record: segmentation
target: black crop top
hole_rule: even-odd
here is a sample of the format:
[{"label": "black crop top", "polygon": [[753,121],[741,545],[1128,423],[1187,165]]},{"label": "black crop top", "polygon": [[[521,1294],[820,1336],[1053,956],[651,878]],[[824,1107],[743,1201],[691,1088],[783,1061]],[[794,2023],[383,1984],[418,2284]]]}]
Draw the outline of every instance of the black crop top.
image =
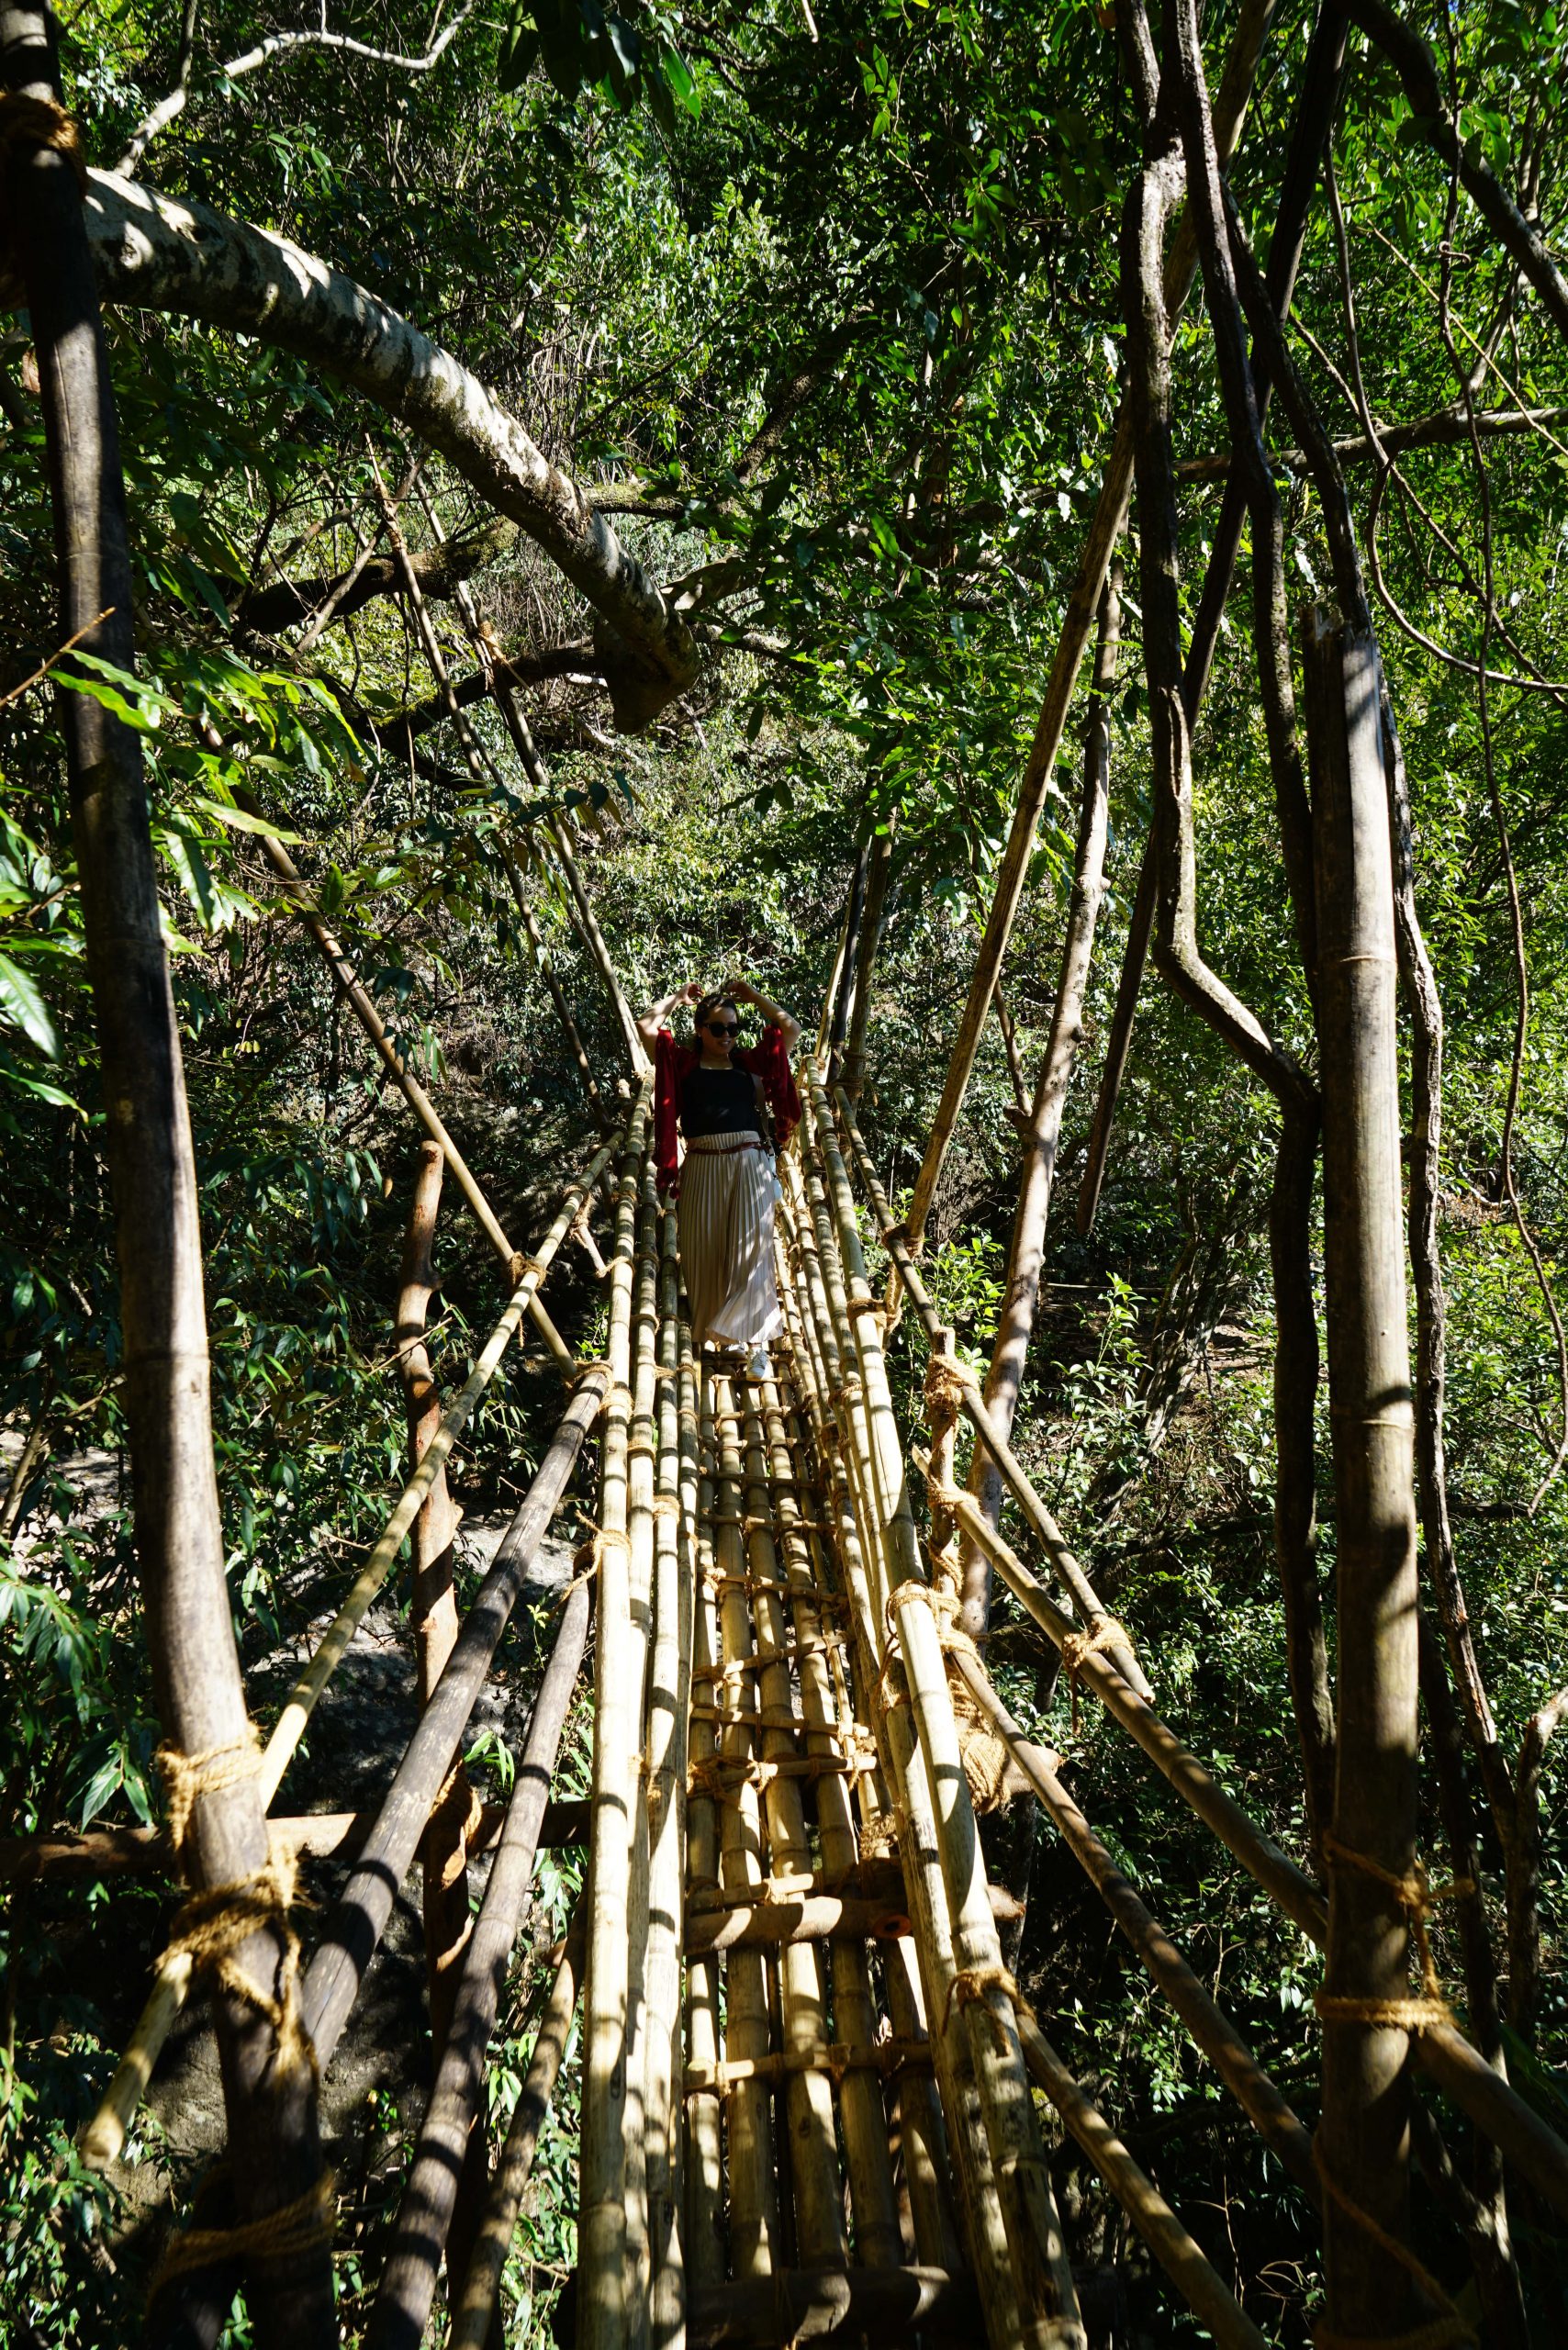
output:
[{"label": "black crop top", "polygon": [[760,1115],[756,1101],[756,1081],[747,1069],[735,1068],[704,1069],[700,1065],[689,1071],[682,1085],[680,1100],[680,1128],[688,1139],[717,1134],[760,1132]]}]

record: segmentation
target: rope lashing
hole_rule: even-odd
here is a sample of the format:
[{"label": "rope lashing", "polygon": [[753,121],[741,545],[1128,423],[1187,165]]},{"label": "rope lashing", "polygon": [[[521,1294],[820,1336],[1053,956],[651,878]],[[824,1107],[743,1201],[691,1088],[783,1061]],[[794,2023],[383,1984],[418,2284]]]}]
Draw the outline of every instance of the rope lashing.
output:
[{"label": "rope lashing", "polygon": [[1088,1658],[1120,1644],[1132,1653],[1132,1641],[1125,1627],[1114,1617],[1102,1614],[1087,1630],[1070,1632],[1062,1641],[1060,1656],[1067,1675],[1071,1703],[1071,1726],[1075,1735],[1079,1728],[1079,1682],[1082,1668]]},{"label": "rope lashing", "polygon": [[513,1294],[531,1275],[537,1283],[542,1283],[549,1269],[548,1263],[536,1257],[520,1251],[514,1253],[509,1262],[507,1278]]},{"label": "rope lashing", "polygon": [[1314,2350],[1449,2350],[1449,2345],[1473,2344],[1477,2338],[1476,2327],[1462,2315],[1444,2288],[1415,2255],[1345,2191],[1324,2161],[1320,2146],[1314,2144],[1313,2164],[1324,2189],[1340,2210],[1372,2240],[1384,2254],[1405,2270],[1439,2314],[1418,2326],[1395,2334],[1372,2337],[1346,2335],[1320,2321],[1313,2328]]},{"label": "rope lashing", "polygon": [[600,1358],[583,1361],[574,1367],[569,1383],[575,1387],[589,1378],[599,1375],[613,1379],[613,1365],[609,1359]]},{"label": "rope lashing", "polygon": [[1418,1856],[1406,1875],[1387,1870],[1369,1855],[1345,1844],[1329,1830],[1322,1837],[1325,1857],[1382,1884],[1404,1910],[1416,1943],[1422,1979],[1421,1996],[1385,1999],[1365,1998],[1316,1992],[1315,2006],[1319,2018],[1326,2022],[1361,2022],[1417,2033],[1453,2020],[1452,2012],[1443,1993],[1426,1922],[1430,1910],[1441,1901],[1470,1897],[1475,1890],[1473,1880],[1460,1879],[1434,1888]]},{"label": "rope lashing", "polygon": [[977,1383],[969,1370],[951,1356],[934,1350],[928,1357],[923,1397],[934,1443],[939,1442],[957,1423],[968,1397],[977,1393]]},{"label": "rope lashing", "polygon": [[[1033,2020],[1034,2011],[1010,1970],[999,1962],[958,1970],[949,1985],[943,2014],[942,2031],[945,2037],[955,2006],[961,2009],[977,2002],[984,2002],[988,1989],[1000,1989],[1013,2004],[1015,2015]],[[1005,2051],[1009,2042],[1004,2023],[987,2004],[987,2011],[999,2048]]]},{"label": "rope lashing", "polygon": [[301,2197],[256,2220],[224,2229],[189,2227],[176,2235],[167,2248],[150,2288],[149,2303],[177,2276],[242,2255],[277,2260],[288,2260],[332,2241],[336,2211],[336,2181],[332,2172],[326,2169]]},{"label": "rope lashing", "polygon": [[157,1749],[156,1760],[165,1788],[169,1814],[168,1833],[171,1847],[177,1854],[185,1844],[196,1801],[202,1796],[224,1792],[259,1774],[262,1767],[261,1745],[254,1725],[247,1720],[241,1739],[188,1755],[168,1743]]},{"label": "rope lashing", "polygon": [[851,1299],[848,1304],[849,1315],[857,1319],[864,1317],[875,1321],[881,1331],[887,1332],[890,1318],[886,1307],[873,1296],[868,1295],[863,1299]]},{"label": "rope lashing", "polygon": [[681,1514],[679,1497],[667,1494],[655,1494],[652,1506],[655,1518],[679,1518]]},{"label": "rope lashing", "polygon": [[88,194],[87,172],[79,125],[55,99],[8,93],[0,95],[0,174],[9,168],[11,149],[22,146],[60,153],[71,164],[82,196]]}]

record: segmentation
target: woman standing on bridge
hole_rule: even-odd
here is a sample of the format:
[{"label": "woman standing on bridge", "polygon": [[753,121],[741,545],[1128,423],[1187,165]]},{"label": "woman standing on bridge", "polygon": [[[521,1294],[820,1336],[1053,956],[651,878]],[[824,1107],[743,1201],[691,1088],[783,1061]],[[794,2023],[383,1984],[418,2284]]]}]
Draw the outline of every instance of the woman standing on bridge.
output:
[{"label": "woman standing on bridge", "polygon": [[[773,1262],[774,1169],[770,1152],[785,1145],[801,1114],[790,1058],[800,1034],[798,1023],[744,981],[734,980],[727,992],[706,994],[692,981],[655,1004],[637,1024],[655,1062],[655,1146],[660,1191],[679,1191],[679,1254],[689,1305],[693,1348],[700,1357],[705,1343],[745,1352],[755,1375],[767,1368],[766,1348],[781,1324]],[[678,1045],[665,1022],[674,1005],[694,1003],[695,1041]],[[737,1048],[741,1001],[755,1008],[766,1024],[759,1045]]]}]

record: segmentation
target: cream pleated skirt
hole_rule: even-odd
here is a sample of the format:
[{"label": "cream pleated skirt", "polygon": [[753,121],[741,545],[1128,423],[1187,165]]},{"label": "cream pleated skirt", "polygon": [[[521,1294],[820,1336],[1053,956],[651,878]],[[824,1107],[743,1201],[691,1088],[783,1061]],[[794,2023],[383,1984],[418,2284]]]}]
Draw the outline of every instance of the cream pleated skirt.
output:
[{"label": "cream pleated skirt", "polygon": [[705,1341],[752,1349],[770,1342],[782,1325],[774,1269],[774,1169],[756,1136],[738,1133],[701,1136],[687,1143],[678,1200],[678,1239],[681,1268],[689,1300],[693,1348],[700,1353]]}]

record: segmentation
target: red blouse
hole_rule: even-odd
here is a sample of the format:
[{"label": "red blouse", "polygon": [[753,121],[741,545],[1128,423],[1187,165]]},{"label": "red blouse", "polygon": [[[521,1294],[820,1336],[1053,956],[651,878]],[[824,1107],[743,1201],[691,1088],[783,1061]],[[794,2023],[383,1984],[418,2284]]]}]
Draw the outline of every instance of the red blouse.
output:
[{"label": "red blouse", "polygon": [[[662,1192],[677,1189],[680,1092],[685,1080],[701,1058],[699,1046],[678,1045],[668,1028],[660,1029],[655,1050],[655,1146],[658,1187]],[[732,1061],[761,1080],[771,1114],[777,1146],[782,1149],[801,1119],[801,1104],[781,1027],[769,1023],[757,1046],[734,1050]]]}]

